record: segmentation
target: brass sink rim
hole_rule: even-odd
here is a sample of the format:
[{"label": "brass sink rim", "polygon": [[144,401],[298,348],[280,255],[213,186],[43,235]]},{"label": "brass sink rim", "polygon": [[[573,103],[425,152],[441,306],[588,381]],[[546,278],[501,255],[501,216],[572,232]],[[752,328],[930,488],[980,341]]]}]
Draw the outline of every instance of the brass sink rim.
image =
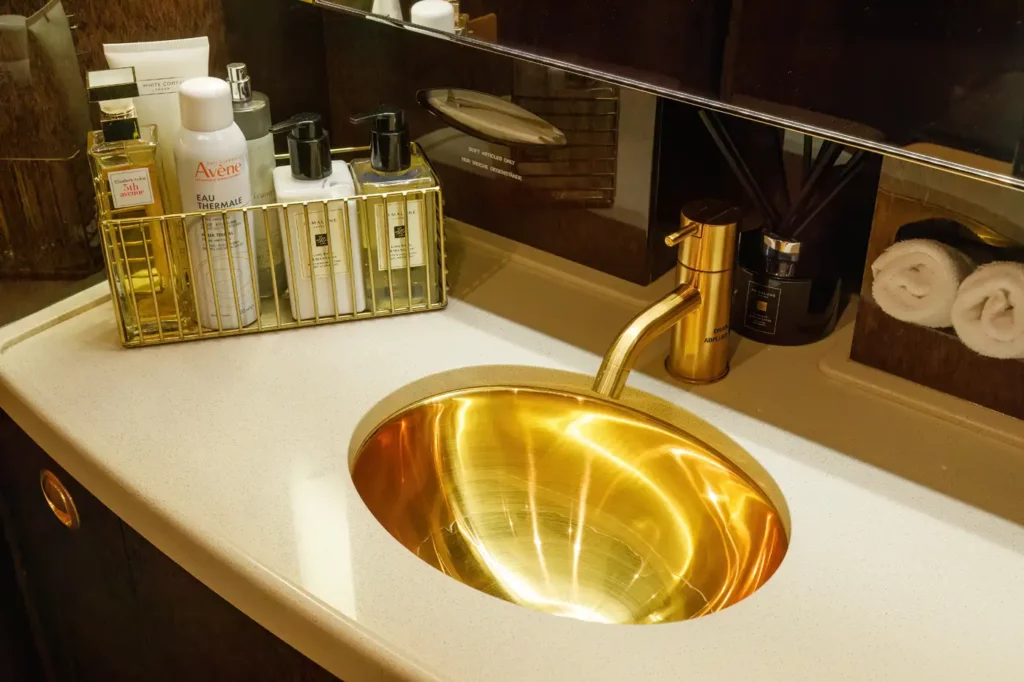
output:
[{"label": "brass sink rim", "polygon": [[[588,391],[583,376],[545,370],[543,381],[521,376],[522,368],[491,367],[488,380],[465,381],[465,371],[448,372],[416,382],[416,396],[410,399],[408,386],[395,391],[370,409],[353,435],[349,474],[363,507],[380,531],[428,566],[481,593],[541,612],[608,624],[660,624],[711,615],[748,598],[771,581],[789,550],[791,535],[785,499],[761,464],[733,439],[681,407],[640,391],[616,400]],[[594,468],[591,484],[580,477]]]},{"label": "brass sink rim", "polygon": [[[668,430],[679,433],[681,437],[694,441],[712,451],[716,456],[736,470],[749,485],[765,495],[778,510],[779,504],[776,496],[766,489],[741,465],[714,445],[676,425],[658,416],[651,414],[620,400],[612,399],[588,389],[586,392],[564,389],[550,386],[526,384],[486,384],[482,385],[451,389],[419,399],[391,413],[377,423],[355,448],[349,464],[349,470],[351,474],[365,447],[381,428],[402,414],[413,411],[422,406],[460,395],[522,390],[558,396],[564,398],[582,398],[626,412],[659,425]],[[791,533],[788,514],[779,509],[788,542]],[[678,408],[683,412],[688,412],[682,408]]]},{"label": "brass sink rim", "polygon": [[587,398],[631,410],[702,442],[737,469],[768,498],[779,514],[789,543],[793,537],[791,514],[786,497],[773,476],[756,458],[735,440],[709,421],[682,406],[654,394],[627,385],[620,397],[612,399],[592,391],[593,377],[576,372],[532,365],[480,365],[442,371],[422,377],[403,385],[380,398],[363,414],[353,431],[348,453],[348,467],[350,479],[360,453],[374,433],[385,424],[412,407],[451,393],[489,388],[515,388],[549,390]]}]

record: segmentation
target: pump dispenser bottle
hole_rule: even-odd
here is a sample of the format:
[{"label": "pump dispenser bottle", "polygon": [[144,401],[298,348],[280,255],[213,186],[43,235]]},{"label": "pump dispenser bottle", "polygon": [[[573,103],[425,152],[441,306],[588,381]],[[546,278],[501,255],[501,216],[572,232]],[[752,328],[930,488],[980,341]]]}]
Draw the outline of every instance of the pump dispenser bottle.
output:
[{"label": "pump dispenser bottle", "polygon": [[[437,295],[439,286],[427,287],[426,259],[436,254],[437,208],[438,195],[414,191],[435,187],[437,183],[429,165],[418,149],[412,146],[404,113],[401,109],[385,107],[373,113],[351,118],[352,123],[372,123],[370,158],[353,161],[351,167],[358,193],[369,198],[360,206],[368,230],[367,243],[374,296],[378,310],[392,310],[392,299],[395,310],[412,309],[427,304],[428,289]],[[408,192],[404,195],[390,196],[392,192]],[[431,274],[436,274],[438,268],[432,265]]]},{"label": "pump dispenser bottle", "polygon": [[329,201],[353,197],[355,190],[348,164],[340,160],[331,161],[329,139],[320,114],[304,113],[270,127],[273,134],[288,132],[289,166],[276,167],[272,176],[278,201],[282,203],[305,202],[281,210],[280,222],[284,230],[285,262],[292,314],[295,320],[308,320],[360,312],[366,309],[363,263],[356,209],[342,201]]}]

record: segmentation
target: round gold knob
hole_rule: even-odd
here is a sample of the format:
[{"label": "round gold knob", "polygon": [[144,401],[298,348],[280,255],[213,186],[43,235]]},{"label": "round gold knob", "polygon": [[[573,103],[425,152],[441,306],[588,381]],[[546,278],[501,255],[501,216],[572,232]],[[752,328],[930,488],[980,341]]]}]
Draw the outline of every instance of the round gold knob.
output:
[{"label": "round gold knob", "polygon": [[49,470],[43,469],[40,474],[40,484],[45,499],[51,510],[60,522],[70,530],[74,530],[80,527],[80,519],[77,508],[70,493],[56,475]]}]

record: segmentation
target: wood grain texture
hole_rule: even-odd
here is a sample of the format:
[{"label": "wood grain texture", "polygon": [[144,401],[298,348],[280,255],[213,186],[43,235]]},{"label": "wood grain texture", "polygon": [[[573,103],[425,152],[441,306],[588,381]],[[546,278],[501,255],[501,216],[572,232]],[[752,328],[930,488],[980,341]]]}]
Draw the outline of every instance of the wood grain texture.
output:
[{"label": "wood grain texture", "polygon": [[95,225],[92,220],[95,213],[88,164],[84,154],[80,153],[68,161],[26,160],[0,160],[0,277],[76,279],[98,272],[102,267],[102,257],[95,243]]},{"label": "wood grain texture", "polygon": [[1024,419],[1024,361],[1002,360],[981,356],[966,348],[954,334],[902,322],[887,315],[868,295],[861,299],[851,353],[853,360],[1020,419]]},{"label": "wood grain texture", "polygon": [[[954,221],[971,231],[981,226],[995,229],[1010,237],[1017,237],[1024,228],[1024,217],[1019,210],[1024,195],[1013,189],[992,187],[976,181],[894,159],[885,159],[875,206],[851,356],[853,360],[1020,419],[1024,419],[1024,361],[995,359],[982,356],[967,348],[951,330],[936,330],[899,321],[885,314],[870,296],[873,279],[871,264],[896,240],[901,228],[927,220]],[[991,253],[1007,258],[1012,252],[987,249]]]},{"label": "wood grain texture", "polygon": [[[990,1],[965,3],[948,0],[926,3],[904,0],[875,3],[810,0],[733,0],[720,99],[811,121],[820,114],[822,123],[842,131],[862,135],[870,131],[898,145],[936,137],[931,128],[952,118],[957,108],[972,101],[998,115],[996,100],[984,89],[998,76],[1019,70],[1019,47],[1022,12],[1020,3]],[[983,144],[983,133],[959,123],[965,149]],[[1017,139],[1003,139],[999,153],[1008,158]],[[1015,113],[1016,131],[1019,135],[1019,112]]]},{"label": "wood grain texture", "polygon": [[0,492],[0,532],[0,565],[0,679],[13,681],[42,679],[42,666],[32,636],[32,631],[26,611],[18,577],[21,570],[20,556],[17,561],[11,550],[11,546],[6,529],[10,527],[10,515],[2,492]]},{"label": "wood grain texture", "polygon": [[[20,58],[29,60],[13,67],[0,68],[0,88],[3,104],[0,108],[0,158],[67,158],[84,145],[85,120],[84,85],[79,74],[71,25],[59,6],[52,6],[40,1],[11,3],[7,0],[0,0],[0,14],[10,13],[28,17],[24,32],[6,31],[0,33],[0,60],[9,63]],[[46,12],[34,13],[45,7]]]},{"label": "wood grain texture", "polygon": [[222,73],[228,61],[226,31],[223,12],[220,0],[139,0],[115,2],[108,0],[65,0],[67,10],[74,13],[78,27],[76,36],[82,64],[85,70],[103,69],[107,67],[102,48],[103,43],[153,41],[207,36],[210,42],[210,74]]},{"label": "wood grain texture", "polygon": [[144,615],[143,625],[152,644],[151,654],[154,665],[161,671],[154,679],[170,682],[180,680],[217,680],[221,682],[339,682],[331,675],[232,606],[171,560],[125,524],[124,529],[125,550],[131,566],[139,608]]},{"label": "wood grain texture", "polygon": [[[272,119],[277,122],[303,112],[321,113],[326,121],[330,121],[326,52],[323,37],[322,10],[294,0],[222,0],[223,10],[230,61],[240,61],[247,64],[254,89],[266,94],[270,100]],[[278,136],[278,149],[286,152],[285,136]],[[219,70],[212,75],[221,76]]]},{"label": "wood grain texture", "polygon": [[[147,647],[137,625],[138,613],[124,551],[120,521],[57,465],[5,415],[0,414],[0,488],[9,507],[11,541],[22,560],[25,588],[30,609],[36,612],[56,681],[128,682],[149,677],[150,669],[139,664]],[[45,468],[53,472],[71,493],[81,518],[81,527],[73,532],[61,524],[47,506],[39,485],[40,471]]]},{"label": "wood grain texture", "polygon": [[[224,16],[220,0],[175,0],[116,2],[105,0],[62,0],[64,12],[72,18],[73,33],[64,22],[51,22],[41,29],[48,18],[39,19],[34,25],[41,30],[28,34],[29,77],[0,68],[0,158],[0,221],[0,277],[76,278],[95,273],[102,265],[98,250],[91,245],[92,193],[85,143],[84,80],[77,83],[76,72],[84,79],[84,71],[107,68],[101,45],[110,42],[130,42],[206,36],[210,39],[211,73],[222,73],[228,60]],[[0,0],[0,14],[30,15],[48,5],[44,0]],[[19,49],[15,40],[5,35],[0,40],[0,51],[6,59]],[[76,83],[69,91],[68,78]]]},{"label": "wood grain texture", "polygon": [[678,2],[622,0],[524,0],[512,3],[501,0],[461,0],[461,10],[473,18],[494,13],[501,44],[541,55],[667,87],[705,95],[717,94],[729,4],[726,0],[713,0]]},{"label": "wood grain texture", "polygon": [[[0,412],[0,516],[21,575],[19,586],[26,600],[33,632],[21,631],[20,645],[32,649],[33,642],[42,653],[41,665],[34,666],[31,659],[18,663],[4,659],[4,646],[0,642],[0,674],[8,663],[33,672],[41,666],[44,679],[53,682],[178,682],[182,680],[217,680],[221,682],[338,682],[335,678],[229,604],[142,538],[60,467],[6,415]],[[39,473],[43,467],[55,473],[73,497],[82,525],[74,532],[62,526],[48,507],[40,491]],[[35,675],[0,678],[15,681],[41,679]],[[0,613],[0,634],[12,614]],[[10,598],[0,586],[0,607]],[[0,580],[6,576],[0,563]]]}]

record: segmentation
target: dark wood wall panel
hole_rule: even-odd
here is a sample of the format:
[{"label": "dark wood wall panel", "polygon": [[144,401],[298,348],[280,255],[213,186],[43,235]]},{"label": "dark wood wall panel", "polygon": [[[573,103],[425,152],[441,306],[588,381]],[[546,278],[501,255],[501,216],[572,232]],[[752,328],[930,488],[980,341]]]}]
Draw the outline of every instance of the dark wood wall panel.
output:
[{"label": "dark wood wall panel", "polygon": [[851,356],[853,360],[1023,420],[1024,418],[1024,362],[985,357],[968,350],[954,334],[902,322],[887,315],[868,295],[860,300]]},{"label": "dark wood wall panel", "polygon": [[925,3],[915,0],[893,0],[871,3],[848,0],[734,0],[720,99],[761,110],[812,120],[844,132],[901,145],[928,139],[1010,160],[1020,134],[1024,100],[1013,94],[1021,85],[1013,76],[1024,68],[1024,55],[1021,51],[1023,5],[1014,2],[941,0]]},{"label": "dark wood wall panel", "polygon": [[[279,121],[301,112],[309,111],[321,113],[330,121],[326,51],[323,38],[322,11],[296,0],[222,0],[229,61],[242,61],[248,65],[254,88],[270,97],[273,121]],[[285,151],[284,139],[279,142],[279,150]]]},{"label": "dark wood wall panel", "polygon": [[78,24],[77,39],[83,65],[86,70],[107,68],[102,49],[103,43],[163,40],[207,36],[210,41],[210,58],[212,73],[222,72],[228,60],[224,15],[220,0],[63,0],[67,11],[73,13]]},{"label": "dark wood wall panel", "polygon": [[717,92],[722,51],[730,4],[728,0],[680,1],[648,0],[561,0],[525,0],[513,3],[501,0],[462,0],[462,10],[473,17],[493,13],[497,16],[499,41],[502,45],[522,48],[544,56],[566,60],[578,65],[601,69],[667,87],[713,95]]}]

